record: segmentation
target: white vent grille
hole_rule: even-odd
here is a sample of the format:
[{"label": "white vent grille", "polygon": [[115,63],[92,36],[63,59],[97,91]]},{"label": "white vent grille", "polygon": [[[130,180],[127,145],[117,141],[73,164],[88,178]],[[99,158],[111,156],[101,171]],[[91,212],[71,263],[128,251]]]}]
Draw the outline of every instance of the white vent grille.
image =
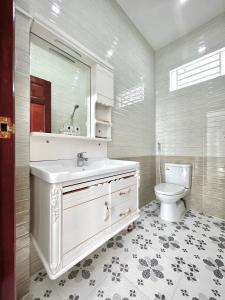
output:
[{"label": "white vent grille", "polygon": [[216,51],[209,54],[205,55],[198,59],[191,61],[191,62],[170,71],[170,91],[173,91],[189,86],[209,80],[220,76],[225,75],[225,48]]}]

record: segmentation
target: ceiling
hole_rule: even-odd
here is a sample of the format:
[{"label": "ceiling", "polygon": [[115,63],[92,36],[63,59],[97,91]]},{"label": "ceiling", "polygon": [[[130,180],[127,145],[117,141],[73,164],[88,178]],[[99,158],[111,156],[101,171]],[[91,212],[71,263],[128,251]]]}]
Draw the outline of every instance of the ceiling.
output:
[{"label": "ceiling", "polygon": [[118,3],[138,29],[154,49],[156,50],[163,47],[180,37],[192,31],[198,27],[204,24],[216,16],[224,12],[225,10],[225,0],[117,0]]}]

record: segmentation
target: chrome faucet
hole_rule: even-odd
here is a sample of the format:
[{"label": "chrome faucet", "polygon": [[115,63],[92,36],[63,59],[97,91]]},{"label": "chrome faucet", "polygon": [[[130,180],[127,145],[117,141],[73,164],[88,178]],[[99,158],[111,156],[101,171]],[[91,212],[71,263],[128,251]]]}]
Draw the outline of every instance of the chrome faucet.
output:
[{"label": "chrome faucet", "polygon": [[88,160],[88,158],[83,156],[85,155],[84,154],[88,152],[81,152],[77,154],[77,166],[79,167],[83,167]]}]

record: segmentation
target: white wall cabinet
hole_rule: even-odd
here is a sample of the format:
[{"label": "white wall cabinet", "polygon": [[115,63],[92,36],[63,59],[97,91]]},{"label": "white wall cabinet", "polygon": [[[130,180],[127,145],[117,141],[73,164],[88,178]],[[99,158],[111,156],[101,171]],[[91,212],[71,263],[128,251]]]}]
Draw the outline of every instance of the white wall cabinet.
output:
[{"label": "white wall cabinet", "polygon": [[114,104],[114,75],[112,70],[97,64],[91,68],[92,75],[91,77],[92,81],[91,110],[91,124],[92,122],[91,131],[91,136],[96,138],[100,138],[110,140],[111,138],[111,129],[112,125],[111,120],[111,116],[112,108]]},{"label": "white wall cabinet", "polygon": [[113,105],[114,91],[114,82],[113,73],[107,69],[99,65],[96,65],[96,83],[97,99],[98,102],[99,95],[101,99],[101,96],[106,98],[112,102],[111,104]]},{"label": "white wall cabinet", "polygon": [[45,267],[50,278],[55,279],[92,252],[113,236],[126,227],[139,217],[138,200],[138,181],[139,179],[138,170],[124,172],[121,174],[97,178],[99,179],[85,181],[77,184],[66,183],[60,184],[50,184],[35,176],[32,177],[33,205],[32,209],[33,213],[32,220],[32,236],[33,242]]}]

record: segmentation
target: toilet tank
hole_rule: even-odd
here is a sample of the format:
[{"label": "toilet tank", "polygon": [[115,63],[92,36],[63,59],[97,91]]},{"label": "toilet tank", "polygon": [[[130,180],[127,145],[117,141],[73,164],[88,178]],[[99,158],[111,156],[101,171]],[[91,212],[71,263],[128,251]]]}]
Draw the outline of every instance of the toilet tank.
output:
[{"label": "toilet tank", "polygon": [[165,182],[168,183],[172,183],[183,186],[184,187],[189,189],[191,186],[192,170],[192,166],[189,164],[179,164],[165,163]]}]

